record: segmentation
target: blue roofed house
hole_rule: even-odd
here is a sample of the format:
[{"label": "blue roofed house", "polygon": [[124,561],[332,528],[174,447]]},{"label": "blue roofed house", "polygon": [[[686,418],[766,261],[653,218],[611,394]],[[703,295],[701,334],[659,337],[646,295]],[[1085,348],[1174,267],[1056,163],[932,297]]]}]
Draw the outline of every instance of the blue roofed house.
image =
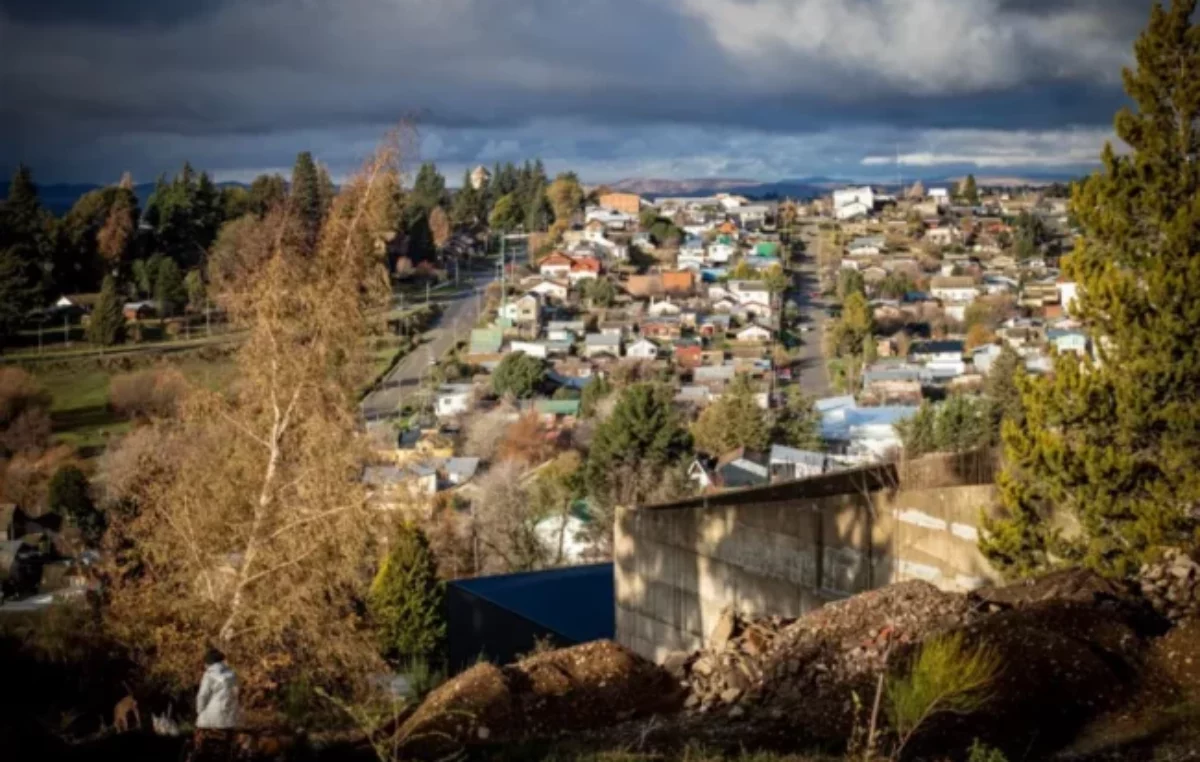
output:
[{"label": "blue roofed house", "polygon": [[826,453],[799,449],[777,444],[772,444],[768,456],[771,481],[783,481],[807,478],[820,475],[830,470],[831,460]]}]

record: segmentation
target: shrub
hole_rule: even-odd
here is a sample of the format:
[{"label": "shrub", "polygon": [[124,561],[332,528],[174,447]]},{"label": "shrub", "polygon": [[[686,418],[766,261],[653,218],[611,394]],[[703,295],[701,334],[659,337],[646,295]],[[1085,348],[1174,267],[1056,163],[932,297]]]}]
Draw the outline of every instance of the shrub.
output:
[{"label": "shrub", "polygon": [[50,510],[60,515],[68,517],[90,543],[96,543],[104,529],[104,515],[97,510],[90,494],[90,487],[88,479],[76,465],[68,463],[59,467],[50,481],[48,492],[48,503]]},{"label": "shrub", "polygon": [[1001,662],[999,653],[986,645],[967,646],[961,632],[927,641],[921,648],[905,674],[890,677],[886,683],[887,714],[898,737],[897,756],[914,734],[932,717],[938,714],[971,714],[983,707],[990,698],[989,688],[999,672]]},{"label": "shrub", "polygon": [[406,524],[401,526],[394,540],[394,545],[378,571],[369,591],[368,606],[385,657],[401,662],[430,658],[440,650],[446,632],[441,610],[444,588],[436,573],[436,564],[427,539],[417,527]]},{"label": "shrub", "polygon": [[116,412],[129,418],[145,420],[158,417],[168,417],[172,415],[186,390],[187,382],[179,372],[173,369],[153,369],[114,376],[110,382],[110,404]]},{"label": "shrub", "polygon": [[51,432],[51,423],[48,411],[52,398],[36,379],[24,370],[12,367],[0,368],[0,456],[18,452],[41,449],[46,443]]}]

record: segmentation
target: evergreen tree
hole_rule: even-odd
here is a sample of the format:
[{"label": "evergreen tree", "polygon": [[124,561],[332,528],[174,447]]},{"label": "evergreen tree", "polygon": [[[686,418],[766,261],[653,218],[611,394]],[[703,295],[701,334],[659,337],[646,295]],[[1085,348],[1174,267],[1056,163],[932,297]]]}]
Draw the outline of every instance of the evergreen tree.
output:
[{"label": "evergreen tree", "polygon": [[984,384],[984,393],[995,402],[994,413],[994,428],[998,435],[1003,420],[1012,420],[1016,426],[1024,426],[1025,421],[1020,392],[1021,379],[1026,375],[1024,362],[1018,353],[1006,342],[992,364]]},{"label": "evergreen tree", "polygon": [[41,233],[43,228],[44,218],[37,187],[33,180],[31,169],[23,164],[19,164],[10,182],[7,198],[0,207],[0,249],[19,243],[33,246]]},{"label": "evergreen tree", "polygon": [[105,528],[104,516],[96,507],[91,497],[89,481],[83,472],[76,466],[69,464],[59,467],[52,477],[48,489],[48,505],[51,511],[61,516],[65,516],[81,531],[88,542],[93,544],[98,541]]},{"label": "evergreen tree", "polygon": [[187,303],[188,309],[194,312],[200,312],[205,308],[207,301],[206,285],[201,270],[193,269],[188,272],[184,278],[184,286],[187,297]]},{"label": "evergreen tree", "polygon": [[508,232],[513,230],[522,222],[522,210],[517,206],[515,194],[508,194],[498,199],[489,217],[489,226],[496,232]]},{"label": "evergreen tree", "polygon": [[961,186],[958,193],[965,203],[973,206],[979,204],[979,195],[976,180],[973,174],[968,174]]},{"label": "evergreen tree", "polygon": [[821,418],[817,412],[812,398],[806,395],[800,385],[793,385],[786,388],[782,407],[776,412],[772,432],[772,441],[800,449],[819,451],[823,445],[820,433]]},{"label": "evergreen tree", "polygon": [[14,335],[29,312],[37,306],[39,299],[39,290],[36,284],[30,277],[30,256],[27,245],[11,245],[0,250],[0,348],[6,345],[9,338]]},{"label": "evergreen tree", "polygon": [[770,432],[765,412],[755,401],[755,392],[745,375],[738,377],[715,402],[706,407],[691,430],[698,450],[716,458],[737,447],[745,447],[751,450],[762,451],[770,444]]},{"label": "evergreen tree", "polygon": [[649,491],[644,479],[630,478],[636,475],[657,475],[661,480],[662,472],[677,463],[690,450],[690,439],[674,407],[674,393],[669,386],[651,383],[638,383],[623,390],[611,416],[597,427],[589,454],[585,478],[589,494],[608,506],[621,499],[639,503]]},{"label": "evergreen tree", "polygon": [[549,225],[552,214],[549,201],[546,195],[545,186],[540,181],[536,181],[531,189],[528,203],[526,207],[525,224],[526,231],[533,232],[545,231]]},{"label": "evergreen tree", "polygon": [[274,207],[284,202],[287,197],[287,184],[283,177],[278,174],[268,175],[264,174],[256,177],[252,182],[248,191],[247,212],[255,215],[261,218]]},{"label": "evergreen tree", "polygon": [[419,210],[422,214],[428,215],[434,208],[444,204],[446,197],[445,179],[437,170],[436,165],[431,162],[424,162],[419,169],[412,188],[409,193],[406,202],[407,207],[412,210],[414,214]]},{"label": "evergreen tree", "polygon": [[465,170],[462,187],[455,194],[451,206],[450,217],[452,222],[455,226],[472,227],[479,221],[478,213],[480,192],[472,186],[470,170]]},{"label": "evergreen tree", "polygon": [[[1079,563],[1116,576],[1131,574],[1163,545],[1194,549],[1200,537],[1196,508],[1200,500],[1200,328],[1200,192],[1200,94],[1195,73],[1200,70],[1200,29],[1192,23],[1196,0],[1175,0],[1167,11],[1155,5],[1148,26],[1135,44],[1136,69],[1125,71],[1125,88],[1136,107],[1119,112],[1114,131],[1133,151],[1121,157],[1106,145],[1100,170],[1075,189],[1071,202],[1083,232],[1063,270],[1080,285],[1075,310],[1094,341],[1096,359],[1057,355],[1053,375],[1019,382],[1026,425],[1004,424],[1006,466],[999,484],[1005,517],[989,524],[983,547],[995,564],[1011,573],[1025,573],[1058,563]],[[1054,531],[1065,523],[1078,527],[1067,534]]]},{"label": "evergreen tree", "polygon": [[299,220],[304,232],[304,250],[311,252],[316,245],[324,215],[322,207],[324,201],[319,172],[311,152],[305,151],[298,154],[292,172],[289,199],[291,213]]},{"label": "evergreen tree", "polygon": [[541,359],[528,355],[523,352],[511,352],[505,355],[492,374],[492,386],[495,393],[500,396],[510,395],[519,399],[531,397],[537,392],[545,377],[546,365]]},{"label": "evergreen tree", "polygon": [[187,303],[188,295],[181,272],[177,264],[172,259],[164,259],[157,269],[154,282],[154,293],[159,309],[160,314],[164,317],[169,317],[178,314]]},{"label": "evergreen tree", "polygon": [[123,303],[120,297],[114,276],[110,274],[105,276],[97,303],[90,317],[87,333],[89,341],[100,346],[110,346],[124,341],[125,329],[125,320],[123,312]]},{"label": "evergreen tree", "polygon": [[435,560],[427,538],[421,530],[406,523],[399,529],[391,550],[378,571],[369,590],[368,605],[373,625],[385,657],[402,665],[413,660],[438,658],[446,633],[446,627],[442,612],[444,585],[437,577]]}]

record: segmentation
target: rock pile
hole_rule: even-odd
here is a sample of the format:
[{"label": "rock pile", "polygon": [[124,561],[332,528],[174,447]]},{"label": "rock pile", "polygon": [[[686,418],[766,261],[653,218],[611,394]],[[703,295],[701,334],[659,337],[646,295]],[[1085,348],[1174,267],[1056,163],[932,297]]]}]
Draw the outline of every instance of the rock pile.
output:
[{"label": "rock pile", "polygon": [[845,687],[878,674],[892,650],[916,643],[935,633],[970,624],[985,613],[986,608],[962,595],[941,592],[928,583],[912,580],[831,604],[796,619],[771,618],[749,622],[728,610],[721,616],[704,650],[689,657],[677,655],[664,665],[676,675],[688,691],[687,707],[702,713],[728,707],[732,716],[740,715],[746,702],[780,699],[785,701],[816,698],[832,687],[844,698]]},{"label": "rock pile", "polygon": [[1172,548],[1166,552],[1160,562],[1143,566],[1140,571],[1138,583],[1143,595],[1159,614],[1174,622],[1197,617],[1200,613],[1200,565],[1183,551]]}]

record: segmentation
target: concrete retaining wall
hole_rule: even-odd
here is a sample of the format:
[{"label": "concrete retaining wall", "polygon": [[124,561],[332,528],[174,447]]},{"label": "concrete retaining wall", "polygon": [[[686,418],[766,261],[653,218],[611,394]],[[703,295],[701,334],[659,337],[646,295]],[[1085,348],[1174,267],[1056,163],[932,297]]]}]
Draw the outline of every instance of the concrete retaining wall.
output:
[{"label": "concrete retaining wall", "polygon": [[945,589],[966,590],[992,582],[998,577],[976,548],[979,513],[993,502],[994,488],[991,484],[962,484],[962,474],[930,478],[924,469],[920,479],[904,479],[905,469],[885,465],[760,488],[735,491],[679,503],[618,511],[614,539],[617,640],[644,656],[658,660],[671,651],[697,649],[725,606],[732,605],[745,614],[797,616],[826,602],[897,581],[922,578]]}]

